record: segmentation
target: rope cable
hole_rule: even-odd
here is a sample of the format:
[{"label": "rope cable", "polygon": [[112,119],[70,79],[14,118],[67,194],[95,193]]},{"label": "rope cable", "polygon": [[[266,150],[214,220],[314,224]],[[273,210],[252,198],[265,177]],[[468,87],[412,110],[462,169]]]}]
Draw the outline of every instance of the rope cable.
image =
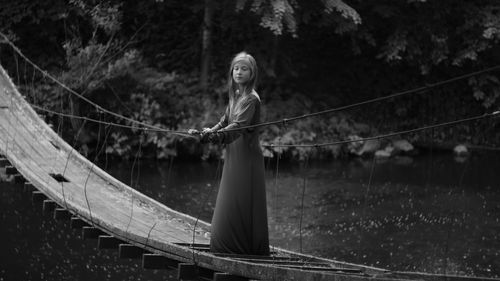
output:
[{"label": "rope cable", "polygon": [[43,70],[37,65],[24,55],[21,50],[10,41],[1,31],[0,34],[4,38],[5,42],[15,50],[22,58],[28,62],[45,76],[49,78],[64,89],[70,93],[74,95],[96,108],[96,109],[120,119],[128,121],[134,124],[140,125],[147,128],[154,129],[167,133],[173,133],[176,131],[166,129],[139,121],[122,115],[109,110],[104,108],[98,104],[92,101],[81,94],[70,88],[61,82],[56,78],[47,72]]},{"label": "rope cable", "polygon": [[[452,212],[451,214],[451,218],[450,218],[446,235],[445,247],[444,251],[444,259],[443,274],[446,276],[448,273],[448,259],[449,261],[448,255],[450,248],[450,241],[453,225],[455,220],[456,212]],[[468,167],[469,161],[466,161],[461,174],[459,178],[457,188],[462,187],[463,181],[465,174],[466,170]],[[449,195],[450,196],[452,195],[453,191],[454,190],[450,190]]]},{"label": "rope cable", "polygon": [[[88,173],[84,185],[84,193],[87,204],[88,209],[90,218],[90,220],[93,226],[95,226],[93,221],[92,212],[89,200],[88,201],[87,190],[88,182],[93,171],[97,158],[99,155],[99,150],[101,134],[101,125],[99,125],[98,132],[96,148],[96,154]],[[107,140],[107,135],[106,135],[104,140],[103,141],[103,146],[104,146]],[[102,117],[100,114],[99,116],[100,120]]]},{"label": "rope cable", "polygon": [[[81,125],[77,133],[74,138],[74,142],[72,148],[68,153],[64,169],[62,175],[64,177],[68,166],[71,155],[75,149],[74,148],[83,129],[85,124],[85,120]],[[63,199],[66,209],[69,209],[68,206],[65,195],[64,190],[64,182],[61,182],[61,187]],[[88,204],[88,199],[87,202]],[[89,208],[90,210],[90,205]]]},{"label": "rope cable", "polygon": [[16,84],[20,85],[21,84],[20,81],[19,64],[19,59],[17,55],[16,56],[16,52],[14,48],[13,51],[13,55],[16,66],[16,68],[17,78],[16,76],[18,83]]},{"label": "rope cable", "polygon": [[[305,171],[303,177],[302,191],[301,202],[300,216],[299,225],[299,245],[300,253],[303,253],[302,232],[303,215],[304,209],[304,202],[305,194],[307,183],[307,176],[306,171]],[[309,159],[309,155],[307,155],[305,161],[304,170],[306,170],[307,170],[308,166]]]},{"label": "rope cable", "polygon": [[[158,232],[168,237],[170,237],[174,240],[182,242],[187,242],[168,233],[166,233],[160,230],[155,230]],[[23,126],[29,134],[30,133],[32,136],[36,136],[36,132],[32,130],[28,130],[24,123],[20,122],[22,128]],[[18,106],[17,101],[15,104],[13,96],[11,96],[11,106],[9,107],[10,111],[18,107],[14,107],[14,105]],[[9,121],[10,127],[13,128],[16,133],[18,131],[14,128],[19,128],[10,123],[10,119],[8,119]],[[32,142],[27,141],[25,142],[35,150],[34,146],[33,146]],[[13,145],[18,145],[20,149],[21,147],[18,141]],[[47,176],[46,180],[46,184],[51,177]],[[102,153],[105,143],[105,142],[104,141],[101,151]],[[140,224],[146,224],[141,221],[136,221]],[[71,210],[70,206],[66,206],[68,210]],[[29,155],[32,159],[32,161],[36,162],[32,157],[30,154]],[[11,137],[13,137],[11,134],[7,134]],[[16,114],[13,115],[17,118]],[[84,126],[85,122],[81,125]],[[109,130],[107,134],[109,134],[110,130]],[[22,138],[23,141],[26,138]],[[21,110],[20,108],[17,109]],[[3,124],[2,127],[4,127]],[[81,130],[78,131],[81,132]],[[75,211],[77,211],[76,208]]]},{"label": "rope cable", "polygon": [[32,72],[31,89],[31,93],[34,105],[35,104],[37,103],[37,100],[35,88],[34,83],[35,85],[35,79],[36,73],[34,68],[32,68]]},{"label": "rope cable", "polygon": [[[276,223],[277,223],[278,213],[278,196],[279,188],[278,184],[279,170],[281,151],[277,151],[276,164],[275,168],[274,183],[274,197],[272,201],[273,203],[273,208],[274,210]],[[281,141],[281,136],[279,136],[278,139],[278,145]],[[271,246],[273,251],[275,251],[275,247]],[[281,131],[281,128],[278,129]]]},{"label": "rope cable", "polygon": [[[14,94],[11,94],[11,101],[10,99],[11,104],[9,108],[10,113],[14,116],[17,121],[25,130],[29,134],[35,139],[37,138],[37,134],[34,130],[28,129],[25,123],[24,122],[20,122],[19,118],[17,114],[14,114],[14,109],[16,109],[22,112],[22,108],[20,108],[18,102],[14,103]],[[40,151],[34,147],[33,143],[22,138],[21,140],[24,140],[31,149],[41,158],[43,158]],[[9,118],[8,121],[11,128],[15,128],[14,133],[13,139],[15,139],[17,134],[18,129],[17,131],[18,126],[14,127]],[[50,176],[50,171],[47,172],[47,176],[45,179],[45,184],[48,185],[48,182],[51,177]],[[32,155],[33,154],[28,154],[32,161],[36,162]],[[13,142],[18,145],[19,148],[21,148],[20,143],[20,141],[16,141],[18,142]],[[64,202],[66,203],[65,199],[64,190],[63,188],[63,194]],[[7,140],[8,142],[8,138],[7,136]],[[7,132],[9,131],[8,129]]]},{"label": "rope cable", "polygon": [[286,125],[286,123],[306,118],[318,116],[353,108],[368,104],[385,100],[405,95],[419,93],[440,86],[461,80],[499,69],[500,69],[500,65],[496,65],[488,68],[473,72],[437,82],[428,84],[425,86],[396,93],[381,97],[371,99],[360,102],[338,107],[325,110],[302,115],[293,117],[286,118],[279,120],[265,122],[253,125],[246,126],[242,126],[237,128],[225,130],[226,131],[232,131],[248,129],[278,124],[282,123],[282,124]]},{"label": "rope cable", "polygon": [[[8,119],[9,126],[16,129],[12,139],[14,141],[16,137],[17,133],[18,126],[19,126],[25,129],[28,133],[36,138],[37,136],[35,131],[27,127],[27,125],[23,122],[21,122],[17,114],[14,114],[14,110],[23,111],[23,109],[19,106],[17,102],[14,102],[14,95],[11,95],[10,100],[10,106],[7,107],[9,112],[12,114],[19,125],[15,126],[11,123],[11,119]],[[29,144],[30,148],[32,149],[33,153],[37,154],[41,157],[41,152],[34,148],[33,145]],[[8,138],[5,139],[8,141]],[[5,92],[8,93],[8,91]]]},{"label": "rope cable", "polygon": [[122,52],[129,46],[132,44],[133,40],[139,33],[149,22],[149,20],[147,20],[138,28],[130,38],[127,43],[123,45],[120,49],[113,54],[112,54],[105,60],[103,64],[105,64],[109,62],[116,56]]},{"label": "rope cable", "polygon": [[108,141],[109,134],[111,130],[111,129],[109,125],[104,128],[105,133],[105,137],[100,149],[99,150],[96,155],[94,162],[100,161],[99,160],[99,158],[98,158],[106,148],[107,144],[107,139]]},{"label": "rope cable", "polygon": [[[55,111],[36,105],[30,105],[36,109],[42,111],[55,115],[61,116],[63,117],[84,120],[99,124],[109,125],[117,127],[136,130],[149,131],[163,133],[167,132],[163,129],[159,129],[140,127],[122,124],[107,121],[103,121],[91,118],[85,116],[81,116],[65,113]],[[196,137],[183,131],[168,130],[168,134],[169,133],[184,137],[192,138],[196,138]]]},{"label": "rope cable", "polygon": [[[159,230],[155,230],[158,232],[165,235],[166,236],[173,238],[175,240],[183,242],[187,242],[187,241],[180,239],[174,236]],[[145,225],[146,224],[141,221],[136,221],[140,224],[141,224]],[[21,148],[19,145],[19,143],[15,143],[15,145],[17,145]],[[32,143],[28,142],[26,143],[29,145]],[[71,210],[71,207],[70,209],[68,205],[68,210]],[[49,178],[51,177],[47,177],[47,179]]]},{"label": "rope cable", "polygon": [[[134,189],[134,172],[135,166],[138,161],[141,152],[142,144],[142,133],[139,137],[139,146],[134,158],[134,160],[131,168],[130,183],[130,187]],[[131,206],[130,217],[129,221],[127,225],[126,232],[127,232],[130,226],[133,217],[134,203],[134,195],[132,192],[131,197]],[[139,166],[137,171],[137,175],[136,188],[139,177],[140,170]]]},{"label": "rope cable", "polygon": [[[170,188],[171,170],[172,172],[173,163],[175,156],[176,155],[170,155],[168,170],[167,175],[167,179],[165,185],[168,188]],[[178,151],[177,150],[178,139],[175,139],[174,142],[174,151]],[[165,203],[167,200],[167,192],[165,192]]]},{"label": "rope cable", "polygon": [[404,130],[391,133],[383,134],[370,137],[363,138],[352,140],[342,140],[331,142],[320,143],[312,144],[276,144],[262,145],[265,147],[316,147],[337,145],[372,140],[387,138],[410,133],[418,132],[434,128],[443,127],[468,122],[475,120],[486,119],[486,118],[495,117],[500,114],[500,111],[496,111],[491,113],[483,113],[485,114],[470,117],[447,122],[437,123],[437,124],[420,127],[413,129]]},{"label": "rope cable", "polygon": [[153,230],[157,223],[157,220],[152,226],[149,231],[147,237],[145,244],[147,247],[148,245],[148,244],[152,230]]},{"label": "rope cable", "polygon": [[[488,68],[454,77],[449,79],[427,84],[421,87],[399,92],[393,94],[364,101],[344,106],[311,113],[279,120],[260,123],[255,125],[243,126],[226,130],[227,131],[234,131],[254,128],[272,125],[280,123],[285,125],[289,122],[311,117],[317,116],[340,111],[364,105],[389,99],[409,94],[419,93],[433,88],[485,73],[500,69],[500,65],[496,65]],[[146,128],[153,129],[167,133],[178,133],[176,131],[165,129],[130,118],[106,109],[73,90],[59,81],[54,77],[42,69],[25,56],[17,46],[7,38],[7,36],[0,32],[0,34],[8,45],[12,47],[16,53],[31,64],[35,68],[72,94],[75,95],[96,108],[96,109],[120,119],[126,120],[134,124],[140,125]]]},{"label": "rope cable", "polygon": [[360,218],[360,232],[361,232],[359,237],[358,252],[362,252],[363,225],[364,221],[363,222],[365,215],[366,217],[366,210],[368,207],[369,195],[374,173],[376,161],[376,157],[372,157],[372,161],[370,171],[368,182],[364,197],[364,204],[361,217]]}]

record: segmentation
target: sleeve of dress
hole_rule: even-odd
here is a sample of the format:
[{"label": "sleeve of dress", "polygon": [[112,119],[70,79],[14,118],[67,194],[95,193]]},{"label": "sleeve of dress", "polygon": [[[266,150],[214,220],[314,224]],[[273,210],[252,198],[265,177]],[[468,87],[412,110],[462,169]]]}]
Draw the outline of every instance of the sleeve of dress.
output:
[{"label": "sleeve of dress", "polygon": [[228,144],[234,141],[240,137],[246,130],[230,130],[235,129],[246,126],[251,125],[252,120],[254,116],[256,105],[259,99],[251,98],[242,103],[235,111],[236,115],[232,122],[228,124],[225,128],[219,130],[223,135],[223,140],[222,138],[223,143]]},{"label": "sleeve of dress", "polygon": [[217,127],[218,127],[218,129],[226,127],[228,125],[229,111],[229,106],[227,106],[224,114],[220,119],[220,121],[214,126]]}]

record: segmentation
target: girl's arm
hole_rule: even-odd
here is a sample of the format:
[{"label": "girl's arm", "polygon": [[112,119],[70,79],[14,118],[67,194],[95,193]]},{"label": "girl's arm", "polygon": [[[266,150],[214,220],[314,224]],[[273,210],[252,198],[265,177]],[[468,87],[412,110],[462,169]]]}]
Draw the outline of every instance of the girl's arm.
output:
[{"label": "girl's arm", "polygon": [[237,113],[233,121],[224,128],[217,131],[218,137],[218,141],[223,143],[228,144],[234,141],[240,137],[246,130],[230,130],[250,125],[253,119],[257,104],[259,100],[255,98],[250,98],[241,105],[242,106],[234,111]]},{"label": "girl's arm", "polygon": [[211,128],[204,128],[202,132],[203,134],[215,132],[228,125],[229,106],[227,106],[224,114],[220,119],[220,120],[216,125]]}]

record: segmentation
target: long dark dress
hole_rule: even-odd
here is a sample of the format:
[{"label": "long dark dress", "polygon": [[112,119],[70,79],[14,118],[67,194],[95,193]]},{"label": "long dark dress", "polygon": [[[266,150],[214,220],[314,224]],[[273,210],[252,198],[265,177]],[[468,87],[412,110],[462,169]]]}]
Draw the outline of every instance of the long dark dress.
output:
[{"label": "long dark dress", "polygon": [[224,132],[224,130],[260,123],[260,99],[256,93],[252,92],[229,105],[219,124],[223,127],[222,131],[224,136],[223,141],[226,145],[223,171],[212,221],[210,247],[212,252],[240,254],[263,255],[269,255],[269,247],[264,168],[264,163],[259,141],[259,129],[249,129],[240,131]]}]

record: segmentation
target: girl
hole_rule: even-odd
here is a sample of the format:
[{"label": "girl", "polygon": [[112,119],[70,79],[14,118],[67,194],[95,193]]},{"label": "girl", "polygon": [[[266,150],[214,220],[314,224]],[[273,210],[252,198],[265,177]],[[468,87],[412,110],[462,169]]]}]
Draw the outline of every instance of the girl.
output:
[{"label": "girl", "polygon": [[257,128],[234,130],[242,127],[260,123],[260,99],[255,89],[258,71],[255,59],[247,53],[241,52],[234,57],[231,63],[228,80],[229,102],[224,115],[220,118],[220,122],[211,128],[204,128],[201,135],[213,142],[226,144],[223,172],[212,220],[210,248],[212,252],[255,255],[269,255],[269,248],[264,167],[264,163],[259,141],[259,132]]}]

